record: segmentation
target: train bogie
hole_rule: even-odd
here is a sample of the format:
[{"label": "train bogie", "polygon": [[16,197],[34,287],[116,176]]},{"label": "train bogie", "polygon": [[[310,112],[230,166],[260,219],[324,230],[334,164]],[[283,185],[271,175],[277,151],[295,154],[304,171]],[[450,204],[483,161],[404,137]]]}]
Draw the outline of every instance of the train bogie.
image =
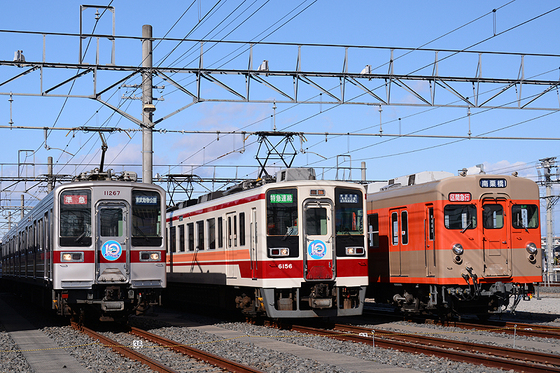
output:
[{"label": "train bogie", "polygon": [[390,302],[407,312],[430,311],[481,314],[504,311],[510,304],[510,297],[514,297],[513,310],[521,298],[529,299],[535,283],[542,281],[542,269],[540,252],[539,201],[538,186],[530,180],[512,176],[478,175],[450,177],[417,185],[388,187],[384,190],[368,193],[368,213],[370,264],[370,294],[378,300]]},{"label": "train bogie", "polygon": [[265,314],[270,317],[281,318],[361,314],[367,280],[367,259],[364,230],[365,204],[363,187],[347,183],[319,181],[313,178],[304,180],[281,180],[280,175],[277,182],[264,182],[203,202],[169,212],[167,219],[170,241],[168,249],[168,277],[170,286],[211,286],[220,288],[231,297],[230,303],[247,314]]}]

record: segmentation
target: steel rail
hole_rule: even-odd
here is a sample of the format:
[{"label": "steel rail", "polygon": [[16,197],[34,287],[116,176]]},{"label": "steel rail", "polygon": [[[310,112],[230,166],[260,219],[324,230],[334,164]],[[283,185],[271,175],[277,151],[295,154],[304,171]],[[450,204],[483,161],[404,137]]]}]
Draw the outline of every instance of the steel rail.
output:
[{"label": "steel rail", "polygon": [[[485,354],[507,359],[514,359],[533,364],[549,364],[560,368],[560,357],[554,354],[535,351],[529,351],[506,347],[482,344],[470,342],[453,340],[423,335],[412,334],[381,330],[377,330],[375,335],[384,338],[402,340],[407,342],[425,345],[431,345],[461,351]],[[335,330],[354,333],[358,333],[371,332],[371,329],[347,325],[336,324]]]},{"label": "steel rail", "polygon": [[560,339],[560,328],[546,325],[523,323],[510,321],[500,322],[489,322],[482,324],[476,324],[464,322],[452,321],[446,321],[440,325],[447,326],[456,327],[464,329],[472,329],[481,330],[498,333],[505,333],[509,335],[514,335],[543,338],[549,338]]},{"label": "steel rail", "polygon": [[130,333],[137,336],[158,344],[169,349],[206,362],[217,367],[225,369],[230,372],[243,373],[262,373],[262,371],[255,368],[238,363],[232,360],[215,355],[202,350],[179,343],[135,327],[131,327]]},{"label": "steel rail", "polygon": [[420,353],[449,359],[455,361],[487,366],[527,373],[553,372],[560,373],[560,367],[525,362],[508,358],[503,358],[444,348],[432,346],[428,346],[422,343],[414,343],[385,338],[376,338],[374,343],[373,337],[339,331],[327,330],[295,325],[291,329],[297,331],[304,333],[325,336],[336,339],[346,341],[350,341],[363,343],[383,348],[390,348],[404,352],[415,353]]},{"label": "steel rail", "polygon": [[132,349],[122,345],[109,338],[75,322],[71,322],[71,326],[75,329],[84,333],[95,339],[97,339],[107,347],[111,347],[116,352],[123,356],[142,363],[148,366],[155,371],[163,373],[178,373],[178,372]]}]

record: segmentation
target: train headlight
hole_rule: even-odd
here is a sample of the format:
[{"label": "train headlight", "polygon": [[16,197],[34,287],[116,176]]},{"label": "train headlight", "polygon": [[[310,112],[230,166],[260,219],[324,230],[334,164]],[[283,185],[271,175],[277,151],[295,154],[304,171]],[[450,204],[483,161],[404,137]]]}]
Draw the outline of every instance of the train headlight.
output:
[{"label": "train headlight", "polygon": [[534,255],[536,254],[538,250],[536,245],[533,243],[531,242],[526,245],[526,249],[528,253]]},{"label": "train headlight", "polygon": [[452,250],[455,255],[462,255],[464,251],[462,245],[457,243],[453,245]]},{"label": "train headlight", "polygon": [[269,248],[269,253],[271,257],[285,257],[289,256],[290,251],[289,248]]},{"label": "train headlight", "polygon": [[62,252],[61,255],[61,262],[83,262],[84,253],[82,252]]},{"label": "train headlight", "polygon": [[160,252],[154,251],[143,251],[141,252],[140,253],[140,260],[143,261],[160,261],[161,257],[161,256]]},{"label": "train headlight", "polygon": [[346,255],[351,256],[359,256],[364,254],[364,248],[362,247],[347,247],[345,248],[346,252]]}]

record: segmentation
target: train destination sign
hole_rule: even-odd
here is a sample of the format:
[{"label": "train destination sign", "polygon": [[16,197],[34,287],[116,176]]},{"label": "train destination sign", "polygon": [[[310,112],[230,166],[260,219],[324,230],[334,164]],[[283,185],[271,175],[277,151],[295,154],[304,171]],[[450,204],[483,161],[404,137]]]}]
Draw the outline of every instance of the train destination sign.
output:
[{"label": "train destination sign", "polygon": [[448,198],[449,201],[452,202],[470,202],[471,200],[471,193],[465,192],[461,193],[449,193]]},{"label": "train destination sign", "polygon": [[136,196],[135,199],[135,204],[140,205],[158,205],[157,196]]},{"label": "train destination sign", "polygon": [[480,179],[479,183],[481,188],[506,188],[507,184],[507,183],[506,179],[500,178],[496,178],[498,179]]},{"label": "train destination sign", "polygon": [[270,202],[273,203],[293,203],[293,195],[291,194],[271,194],[270,197]]},{"label": "train destination sign", "polygon": [[87,203],[87,195],[65,195],[63,198],[63,203],[66,205],[86,205]]},{"label": "train destination sign", "polygon": [[358,203],[358,195],[356,194],[340,194],[339,198],[339,202],[342,203]]}]

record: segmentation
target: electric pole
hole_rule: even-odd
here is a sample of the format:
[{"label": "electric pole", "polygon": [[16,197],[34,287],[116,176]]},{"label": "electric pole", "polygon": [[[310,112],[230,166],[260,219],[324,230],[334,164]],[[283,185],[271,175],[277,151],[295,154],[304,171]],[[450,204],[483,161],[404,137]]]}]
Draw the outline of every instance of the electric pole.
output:
[{"label": "electric pole", "polygon": [[546,202],[546,225],[547,229],[546,234],[546,283],[550,283],[552,278],[554,254],[553,229],[553,218],[552,211],[554,206],[557,202],[559,197],[552,195],[552,185],[560,182],[557,173],[554,181],[552,177],[553,175],[552,169],[557,168],[556,163],[556,157],[552,157],[548,158],[540,159],[541,165],[537,170],[542,167],[543,171],[542,180],[539,176],[541,186],[544,185],[546,189],[546,194],[544,198]]},{"label": "electric pole", "polygon": [[152,88],[152,63],[153,59],[152,50],[152,25],[143,25],[142,30],[142,66],[145,68],[142,73],[142,126],[143,138],[142,161],[142,183],[152,183],[153,167],[153,130],[154,124],[152,120],[155,109],[155,105],[153,105]]}]

